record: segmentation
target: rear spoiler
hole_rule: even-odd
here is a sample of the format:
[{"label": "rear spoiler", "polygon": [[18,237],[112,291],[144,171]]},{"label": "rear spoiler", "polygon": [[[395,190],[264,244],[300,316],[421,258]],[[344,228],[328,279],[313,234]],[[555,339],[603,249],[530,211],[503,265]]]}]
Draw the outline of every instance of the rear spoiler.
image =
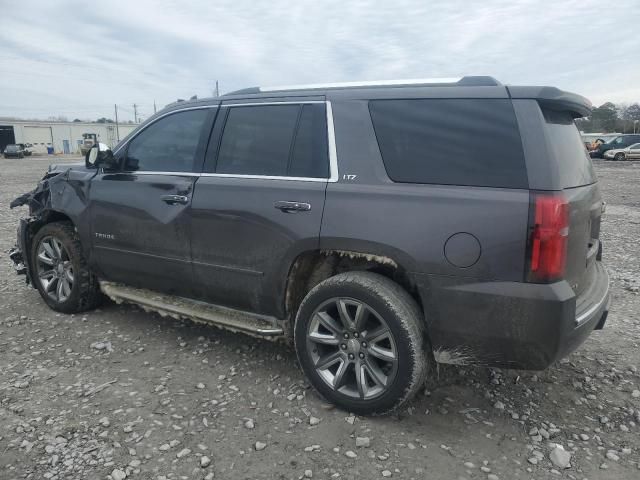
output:
[{"label": "rear spoiler", "polygon": [[592,111],[592,104],[588,99],[580,95],[569,92],[563,91],[555,87],[541,86],[508,86],[506,87],[512,99],[533,99],[538,101],[540,105],[553,110],[568,111],[575,118],[585,117],[590,115]]}]

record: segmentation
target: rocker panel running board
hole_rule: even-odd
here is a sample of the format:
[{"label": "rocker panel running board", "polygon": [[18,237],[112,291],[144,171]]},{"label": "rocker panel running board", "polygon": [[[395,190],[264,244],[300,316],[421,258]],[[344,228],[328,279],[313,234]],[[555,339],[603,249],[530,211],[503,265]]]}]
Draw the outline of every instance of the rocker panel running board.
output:
[{"label": "rocker panel running board", "polygon": [[231,330],[262,337],[282,336],[284,332],[276,318],[205,303],[190,299],[127,286],[116,283],[101,281],[100,286],[103,293],[117,303],[127,302],[140,305],[146,310],[150,310],[176,318],[185,318]]}]

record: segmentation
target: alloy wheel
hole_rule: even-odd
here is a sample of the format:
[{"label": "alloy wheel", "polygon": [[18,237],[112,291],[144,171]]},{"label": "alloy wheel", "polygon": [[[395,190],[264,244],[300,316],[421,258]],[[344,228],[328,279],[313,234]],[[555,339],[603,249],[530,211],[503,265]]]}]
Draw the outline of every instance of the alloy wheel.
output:
[{"label": "alloy wheel", "polygon": [[60,240],[53,236],[46,236],[41,239],[37,249],[36,260],[36,271],[38,279],[43,290],[49,297],[59,303],[65,302],[71,294],[74,282],[74,275],[72,263],[69,255],[66,249]]},{"label": "alloy wheel", "polygon": [[349,297],[337,297],[323,302],[313,313],[307,332],[307,351],[320,378],[332,389],[352,398],[363,400],[370,400],[383,394],[392,384],[397,374],[398,362],[398,353],[391,329],[385,320],[369,304]]}]

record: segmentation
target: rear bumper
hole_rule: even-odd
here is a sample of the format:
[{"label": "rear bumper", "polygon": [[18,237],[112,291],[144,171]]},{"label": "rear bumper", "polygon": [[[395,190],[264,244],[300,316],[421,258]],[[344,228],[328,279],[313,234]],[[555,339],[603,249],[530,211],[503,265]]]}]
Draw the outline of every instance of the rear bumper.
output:
[{"label": "rear bumper", "polygon": [[428,330],[436,360],[443,363],[470,364],[508,368],[541,370],[570,353],[583,343],[592,331],[604,327],[609,307],[609,281],[606,269],[597,261],[593,284],[578,298],[568,283],[563,281],[552,284],[534,284],[518,282],[494,282],[468,283],[465,279],[418,274],[414,277],[419,287],[424,307]]}]

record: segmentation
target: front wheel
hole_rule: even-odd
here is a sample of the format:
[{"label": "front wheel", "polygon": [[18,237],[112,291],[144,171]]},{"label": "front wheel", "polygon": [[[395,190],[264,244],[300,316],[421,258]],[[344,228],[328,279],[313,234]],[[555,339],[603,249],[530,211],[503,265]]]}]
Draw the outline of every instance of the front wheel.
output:
[{"label": "front wheel", "polygon": [[102,298],[97,278],[89,269],[82,250],[75,228],[68,222],[54,222],[45,225],[37,232],[32,241],[31,262],[34,284],[47,305],[54,310],[66,313],[75,313],[94,308],[99,304]]},{"label": "front wheel", "polygon": [[621,152],[616,154],[615,153],[614,160],[617,161],[624,161],[625,159],[625,154]]},{"label": "front wheel", "polygon": [[398,408],[422,387],[427,373],[427,358],[424,351],[424,329],[423,317],[417,304],[405,290],[384,276],[368,272],[350,272],[337,275],[322,282],[310,291],[304,299],[297,314],[294,330],[294,340],[299,361],[312,386],[327,400],[345,410],[363,415],[386,413]]}]

